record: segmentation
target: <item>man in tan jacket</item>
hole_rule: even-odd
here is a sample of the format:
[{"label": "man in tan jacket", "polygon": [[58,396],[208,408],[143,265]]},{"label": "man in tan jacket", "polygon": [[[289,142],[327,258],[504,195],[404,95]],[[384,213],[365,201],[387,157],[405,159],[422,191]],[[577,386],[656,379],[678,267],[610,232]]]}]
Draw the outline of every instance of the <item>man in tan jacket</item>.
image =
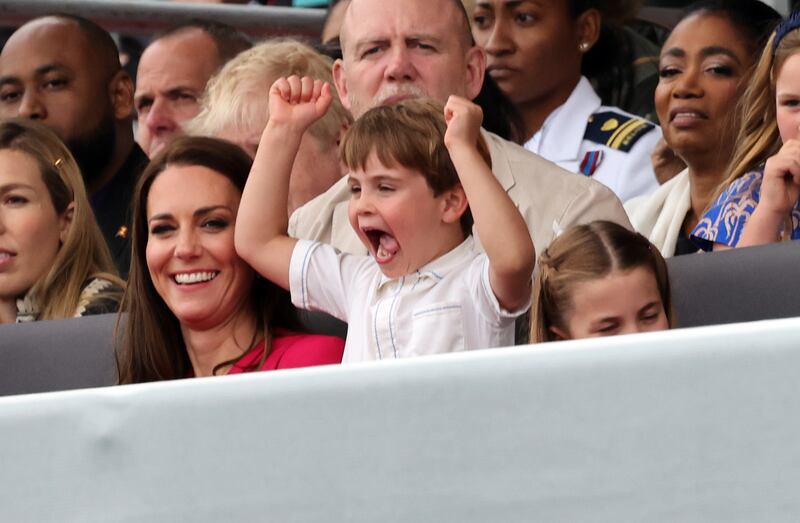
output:
[{"label": "man in tan jacket", "polygon": [[[372,107],[418,96],[427,96],[444,103],[451,94],[474,100],[483,84],[486,62],[484,51],[474,45],[466,12],[459,0],[407,0],[403,2],[380,0],[352,0],[345,17],[341,32],[343,59],[335,62],[332,74],[343,105],[357,118]],[[602,219],[630,226],[629,220],[616,196],[604,186],[588,178],[568,172],[517,145],[485,131],[483,135],[490,148],[493,172],[523,215],[538,253],[543,252],[555,235],[572,225]],[[289,234],[293,237],[323,241],[345,252],[367,254],[348,221],[347,209],[350,196],[347,181],[344,177],[326,192],[294,212],[289,221]]]}]

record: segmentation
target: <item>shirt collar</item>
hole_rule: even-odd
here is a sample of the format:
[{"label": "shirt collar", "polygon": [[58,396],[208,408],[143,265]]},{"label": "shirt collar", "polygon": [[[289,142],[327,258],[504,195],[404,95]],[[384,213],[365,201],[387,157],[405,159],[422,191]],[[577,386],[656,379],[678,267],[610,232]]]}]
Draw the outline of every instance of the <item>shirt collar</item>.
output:
[{"label": "shirt collar", "polygon": [[579,154],[588,120],[591,116],[601,105],[601,100],[592,87],[588,80],[582,76],[566,102],[551,113],[546,119],[544,124],[531,141],[538,139],[538,154],[554,162],[572,160],[577,159]]},{"label": "shirt collar", "polygon": [[[464,259],[476,252],[473,235],[470,235],[460,244],[443,255],[416,270],[413,274],[417,274],[421,278],[431,278],[438,282],[463,263]],[[379,288],[391,282],[399,281],[409,276],[409,274],[399,278],[389,278],[381,273]]]}]

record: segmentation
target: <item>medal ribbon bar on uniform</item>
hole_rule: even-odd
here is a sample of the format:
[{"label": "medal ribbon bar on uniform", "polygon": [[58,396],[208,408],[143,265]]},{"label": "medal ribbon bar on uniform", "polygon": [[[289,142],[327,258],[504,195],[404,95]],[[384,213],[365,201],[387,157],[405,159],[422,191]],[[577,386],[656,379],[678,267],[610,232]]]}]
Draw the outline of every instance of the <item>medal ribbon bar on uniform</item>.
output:
[{"label": "medal ribbon bar on uniform", "polygon": [[581,173],[588,177],[592,176],[602,161],[604,155],[603,151],[590,151],[586,153],[580,165],[579,169]]}]

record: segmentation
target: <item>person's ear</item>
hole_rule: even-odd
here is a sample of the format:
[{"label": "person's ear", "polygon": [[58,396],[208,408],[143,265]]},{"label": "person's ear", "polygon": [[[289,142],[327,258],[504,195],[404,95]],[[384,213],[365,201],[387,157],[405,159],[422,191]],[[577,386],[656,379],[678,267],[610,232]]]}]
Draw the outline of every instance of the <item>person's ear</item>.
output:
[{"label": "person's ear", "polygon": [[552,341],[559,341],[571,339],[567,332],[558,327],[554,326],[549,326],[548,330],[552,337]]},{"label": "person's ear", "polygon": [[75,202],[70,202],[64,212],[60,215],[59,220],[59,233],[60,243],[63,244],[66,240],[69,231],[73,221],[74,216]]},{"label": "person's ear", "polygon": [[348,95],[347,83],[345,78],[344,63],[342,59],[337,59],[334,63],[332,69],[333,80],[340,100],[342,104],[347,110],[352,112],[350,101]]},{"label": "person's ear", "polygon": [[128,118],[133,113],[134,107],[134,87],[133,82],[129,74],[125,70],[120,70],[114,76],[109,83],[109,97],[111,102],[115,120],[123,120]]},{"label": "person's ear", "polygon": [[486,67],[486,54],[484,50],[478,46],[474,46],[467,51],[466,57],[466,95],[469,100],[474,100],[480,92],[483,84]]},{"label": "person's ear", "polygon": [[442,220],[446,223],[458,223],[461,217],[467,209],[469,204],[465,193],[462,186],[459,184],[454,187],[446,191],[442,195]]},{"label": "person's ear", "polygon": [[594,8],[590,8],[579,15],[576,24],[576,31],[578,39],[577,46],[580,53],[584,54],[590,50],[597,42],[600,36],[600,32],[602,23],[602,17],[599,11]]}]

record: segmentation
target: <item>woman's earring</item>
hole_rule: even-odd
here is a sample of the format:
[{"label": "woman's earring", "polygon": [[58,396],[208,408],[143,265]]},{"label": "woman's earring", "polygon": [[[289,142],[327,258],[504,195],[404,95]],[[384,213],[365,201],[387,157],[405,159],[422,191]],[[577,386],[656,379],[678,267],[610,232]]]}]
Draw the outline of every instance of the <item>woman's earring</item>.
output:
[{"label": "woman's earring", "polygon": [[579,45],[579,50],[584,53],[588,51],[590,46],[589,47],[589,43],[585,42],[581,42]]}]

